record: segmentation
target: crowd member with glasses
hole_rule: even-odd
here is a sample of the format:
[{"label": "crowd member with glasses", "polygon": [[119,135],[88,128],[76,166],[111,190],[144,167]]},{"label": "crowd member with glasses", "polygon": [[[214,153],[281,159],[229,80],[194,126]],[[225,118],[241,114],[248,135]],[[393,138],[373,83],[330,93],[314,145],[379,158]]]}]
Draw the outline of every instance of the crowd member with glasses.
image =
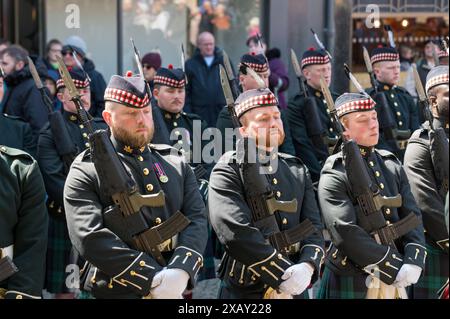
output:
[{"label": "crowd member with glasses", "polygon": [[85,41],[80,36],[70,36],[65,41],[62,50],[63,61],[69,69],[78,67],[76,59],[81,65],[90,78],[91,98],[91,108],[90,112],[93,117],[101,117],[104,106],[104,92],[106,88],[106,83],[102,74],[96,70],[93,61],[87,58],[87,46]]},{"label": "crowd member with glasses", "polygon": [[162,63],[161,55],[157,52],[148,52],[142,59],[143,71],[145,79],[149,84],[152,92],[153,92],[154,87],[154,83],[153,81],[155,76],[157,72],[161,67]]}]

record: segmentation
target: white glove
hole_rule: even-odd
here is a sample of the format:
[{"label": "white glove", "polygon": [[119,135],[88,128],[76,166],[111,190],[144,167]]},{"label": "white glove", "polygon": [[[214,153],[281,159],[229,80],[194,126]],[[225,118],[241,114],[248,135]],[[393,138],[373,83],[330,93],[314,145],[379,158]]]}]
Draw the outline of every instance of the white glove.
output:
[{"label": "white glove", "polygon": [[300,295],[310,284],[312,276],[314,272],[314,268],[308,263],[295,264],[297,265],[292,266],[286,270],[281,278],[284,280],[281,284],[279,288],[281,292],[286,294],[293,295]]},{"label": "white glove", "polygon": [[182,294],[187,287],[188,282],[189,278],[189,274],[185,271],[181,269],[167,269],[165,268],[154,276],[151,286],[150,295],[152,299],[182,299]]},{"label": "white glove", "polygon": [[422,270],[419,266],[411,264],[404,264],[400,269],[393,284],[393,286],[397,287],[398,288],[404,288],[417,283],[420,277]]}]

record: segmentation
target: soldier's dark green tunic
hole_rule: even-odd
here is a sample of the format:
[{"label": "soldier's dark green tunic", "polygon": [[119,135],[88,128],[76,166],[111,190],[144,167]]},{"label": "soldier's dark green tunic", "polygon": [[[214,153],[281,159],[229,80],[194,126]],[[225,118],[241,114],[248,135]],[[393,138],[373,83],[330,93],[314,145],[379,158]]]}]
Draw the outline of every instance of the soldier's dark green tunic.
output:
[{"label": "soldier's dark green tunic", "polygon": [[45,258],[47,242],[48,214],[45,205],[45,188],[37,162],[29,155],[21,151],[0,145],[0,174],[1,178],[0,189],[0,248],[5,248],[13,245],[13,261],[19,270],[17,273],[0,283],[0,290],[5,289],[7,299],[41,298],[45,273]]},{"label": "soldier's dark green tunic", "polygon": [[[359,206],[351,194],[351,190],[343,162],[342,151],[329,157],[324,166],[319,184],[318,193],[320,206],[325,224],[330,233],[332,241],[332,246],[327,254],[319,298],[339,299],[352,298],[362,299],[366,297],[367,290],[366,281],[368,275],[364,269],[371,271],[373,265],[377,265],[372,274],[383,280],[395,280],[397,274],[403,263],[414,264],[424,269],[426,255],[425,242],[422,225],[416,228],[396,241],[397,249],[377,243],[369,233],[368,224],[363,220]],[[381,195],[390,197],[400,194],[402,198],[402,204],[400,208],[384,207],[383,212],[387,225],[395,222],[411,213],[422,216],[411,192],[407,177],[399,160],[391,153],[384,150],[375,150],[368,148],[363,150],[362,154],[372,181],[378,185]]]},{"label": "soldier's dark green tunic", "polygon": [[[329,154],[328,148],[320,149],[314,145],[307,131],[307,126],[311,116],[305,109],[306,99],[304,94],[302,91],[289,101],[287,112],[287,117],[294,147],[295,149],[295,155],[301,159],[305,164],[310,172],[311,176],[313,182],[317,182],[320,176],[320,172]],[[334,139],[338,137],[334,131],[332,122],[326,102],[321,91],[315,89],[308,85],[307,84],[307,89],[310,96],[315,98],[318,108],[318,114],[321,122],[329,137]],[[339,96],[332,92],[332,96],[334,100]]]},{"label": "soldier's dark green tunic", "polygon": [[[104,224],[103,211],[113,204],[112,199],[105,195],[101,188],[97,172],[91,159],[89,150],[76,157],[67,179],[64,190],[64,201],[70,238],[75,248],[90,264],[83,273],[83,289],[90,291],[96,298],[139,298],[148,295],[153,278],[162,268],[149,254],[138,251],[130,247]],[[194,285],[196,275],[203,262],[201,255],[205,248],[207,237],[207,221],[204,205],[200,195],[195,177],[192,170],[181,155],[171,147],[159,145],[150,145],[139,150],[135,150],[113,139],[115,147],[128,172],[135,181],[141,194],[155,194],[162,190],[165,194],[165,206],[158,208],[145,207],[142,213],[149,226],[153,226],[165,221],[179,209],[191,222],[179,235],[175,250],[164,253],[169,268],[181,268],[190,274],[190,287]],[[161,178],[161,171],[167,176],[168,180]]]},{"label": "soldier's dark green tunic", "polygon": [[272,154],[273,160],[277,160],[278,168],[270,174],[266,175],[276,195],[276,200],[287,201],[297,199],[298,207],[296,213],[275,212],[280,231],[289,229],[297,225],[305,219],[309,219],[319,231],[303,240],[292,252],[288,258],[282,255],[267,242],[263,234],[268,234],[267,229],[259,230],[254,224],[251,211],[246,201],[235,152],[227,152],[214,168],[210,181],[209,203],[208,201],[210,221],[217,234],[220,241],[224,244],[226,252],[219,269],[219,274],[222,280],[222,285],[219,297],[224,299],[247,298],[262,299],[268,286],[276,289],[281,283],[284,270],[297,263],[310,262],[315,268],[315,273],[312,280],[314,282],[319,271],[319,266],[324,255],[324,243],[321,231],[323,227],[309,174],[307,169],[298,158],[284,154]]},{"label": "soldier's dark green tunic", "polygon": [[[64,166],[63,159],[59,156],[52,131],[48,122],[41,131],[39,136],[38,145],[38,154],[37,158],[43,177],[48,197],[47,206],[50,215],[49,232],[49,238],[47,255],[46,280],[46,289],[52,293],[68,292],[65,282],[67,275],[66,270],[66,266],[74,261],[69,259],[72,246],[68,235],[63,206],[63,190],[68,172],[65,171]],[[63,112],[63,118],[70,137],[70,142],[76,146],[77,151],[76,155],[86,149],[88,145],[88,129],[82,124],[77,115],[69,112]],[[94,118],[91,123],[94,131],[100,129],[105,129],[107,126],[102,119]]]},{"label": "soldier's dark green tunic", "polygon": [[[419,117],[419,113],[422,112],[414,101],[411,95],[404,88],[394,85],[394,86],[382,83],[380,83],[378,89],[379,92],[383,92],[387,99],[392,116],[395,120],[397,129],[405,131],[409,130],[411,134],[420,127]],[[380,123],[380,138],[377,147],[379,149],[384,149],[394,153],[402,162],[406,146],[406,140],[404,140],[399,152],[397,151],[394,140],[389,141],[385,139],[383,131],[381,129],[382,123]],[[373,88],[367,91],[374,98],[375,91]],[[379,112],[380,102],[378,99],[374,99],[377,104],[377,112]]]},{"label": "soldier's dark green tunic", "polygon": [[[431,155],[429,134],[430,128],[428,122],[422,124],[422,128],[414,132],[409,142],[405,155],[405,170],[410,183],[412,192],[422,213],[428,252],[427,262],[423,279],[413,288],[414,298],[425,299],[437,299],[438,291],[448,279],[449,275],[449,259],[448,252],[449,248],[448,235],[444,213],[446,192],[441,188],[441,184],[436,175],[434,166]],[[448,137],[448,128],[446,132]]]},{"label": "soldier's dark green tunic", "polygon": [[37,148],[37,143],[32,131],[30,125],[18,117],[13,116],[5,114],[0,114],[0,128],[1,132],[0,137],[0,145],[4,145],[9,147],[18,149],[26,152],[35,157]]}]

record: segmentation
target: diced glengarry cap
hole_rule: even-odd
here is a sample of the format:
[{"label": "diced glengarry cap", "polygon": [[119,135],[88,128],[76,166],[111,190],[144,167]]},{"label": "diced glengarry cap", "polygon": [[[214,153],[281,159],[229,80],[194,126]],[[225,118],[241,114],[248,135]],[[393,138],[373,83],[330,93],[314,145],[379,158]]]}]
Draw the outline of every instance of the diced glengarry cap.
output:
[{"label": "diced glengarry cap", "polygon": [[236,103],[235,109],[237,117],[239,118],[248,111],[255,108],[274,106],[278,106],[278,102],[274,94],[268,89],[253,89],[255,90],[250,90],[243,93],[237,98]]},{"label": "diced glengarry cap", "polygon": [[185,74],[182,69],[176,68],[178,69],[174,69],[172,65],[169,65],[168,68],[163,68],[163,67],[158,70],[154,78],[154,85],[161,85],[170,87],[175,88],[183,88],[185,85]]},{"label": "diced glengarry cap", "polygon": [[238,66],[240,67],[244,64],[246,65],[258,73],[263,73],[269,70],[269,66],[267,62],[267,60],[265,56],[261,54],[256,55],[254,54],[246,54],[242,56],[240,65]]},{"label": "diced glengarry cap", "polygon": [[398,51],[394,48],[390,47],[378,47],[374,49],[373,49],[371,53],[371,61],[372,65],[379,62],[390,61],[396,61],[400,59]]},{"label": "diced glengarry cap", "polygon": [[376,104],[369,96],[358,93],[345,93],[338,97],[335,103],[335,107],[337,112],[338,117],[341,117],[347,114],[355,112],[361,112],[374,110]]},{"label": "diced glengarry cap", "polygon": [[330,62],[330,60],[329,56],[326,51],[325,51],[321,49],[317,50],[315,48],[311,48],[304,52],[304,53],[302,57],[301,64],[301,69],[305,68],[306,66],[319,64],[318,65],[331,63]]},{"label": "diced glengarry cap", "polygon": [[444,84],[449,84],[449,67],[447,66],[436,66],[431,69],[428,74],[426,80],[426,92],[427,92],[432,88],[439,85]]},{"label": "diced glengarry cap", "polygon": [[[81,89],[88,88],[90,85],[88,78],[85,75],[83,71],[77,68],[74,68],[69,71],[69,73],[73,81],[75,86],[77,89]],[[58,90],[67,86],[66,85],[63,79],[61,78],[57,80],[56,86],[57,90]]]},{"label": "diced glengarry cap", "polygon": [[104,100],[118,103],[128,107],[135,108],[143,108],[149,105],[150,98],[147,92],[146,85],[145,81],[139,76],[130,76],[124,77],[117,75],[112,76],[104,95]]}]

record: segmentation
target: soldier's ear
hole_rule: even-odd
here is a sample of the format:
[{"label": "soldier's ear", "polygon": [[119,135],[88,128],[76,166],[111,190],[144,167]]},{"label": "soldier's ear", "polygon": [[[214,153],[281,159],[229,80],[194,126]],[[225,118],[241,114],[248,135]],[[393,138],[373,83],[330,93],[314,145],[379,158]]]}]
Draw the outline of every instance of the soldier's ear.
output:
[{"label": "soldier's ear", "polygon": [[159,94],[159,89],[155,87],[153,91],[153,97],[157,100],[158,100]]},{"label": "soldier's ear", "polygon": [[64,103],[64,88],[62,91],[58,91],[57,93],[57,97],[60,102]]}]

